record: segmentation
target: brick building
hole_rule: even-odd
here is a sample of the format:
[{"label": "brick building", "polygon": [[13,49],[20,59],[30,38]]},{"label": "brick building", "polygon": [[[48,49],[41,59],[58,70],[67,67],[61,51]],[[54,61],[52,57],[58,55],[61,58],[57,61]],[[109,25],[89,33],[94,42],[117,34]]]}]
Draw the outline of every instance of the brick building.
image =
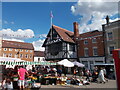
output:
[{"label": "brick building", "polygon": [[22,60],[30,61],[34,61],[34,48],[32,44],[32,43],[19,42],[13,41],[1,40],[1,55],[0,56],[3,57],[19,58]]},{"label": "brick building", "polygon": [[87,68],[91,69],[94,64],[99,63],[105,63],[104,58],[104,45],[103,32],[97,30],[81,34],[79,34],[78,23],[74,22],[74,32],[72,32],[70,31],[57,26],[53,25],[52,26],[43,45],[45,48],[45,59],[48,60],[57,60],[68,59],[72,61],[73,60],[77,60],[81,62],[86,65]]},{"label": "brick building", "polygon": [[78,57],[81,63],[85,64],[88,69],[92,69],[94,64],[99,63],[105,63],[104,56],[105,55],[104,52],[104,45],[103,32],[101,31],[95,30],[90,32],[89,32],[81,34],[80,34],[78,42]]}]

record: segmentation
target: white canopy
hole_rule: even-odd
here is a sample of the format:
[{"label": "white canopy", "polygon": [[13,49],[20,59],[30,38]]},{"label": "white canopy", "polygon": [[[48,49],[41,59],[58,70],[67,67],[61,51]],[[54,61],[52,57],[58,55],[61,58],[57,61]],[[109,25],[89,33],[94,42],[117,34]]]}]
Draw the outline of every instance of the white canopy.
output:
[{"label": "white canopy", "polygon": [[78,66],[79,67],[84,67],[85,65],[76,61],[72,62],[73,64]]},{"label": "white canopy", "polygon": [[17,62],[22,62],[25,61],[18,58],[16,58],[4,57],[0,57],[0,61],[4,61]]},{"label": "white canopy", "polygon": [[60,65],[62,65],[66,67],[74,67],[74,64],[68,60],[66,59],[64,59],[62,60],[58,62],[56,62]]}]

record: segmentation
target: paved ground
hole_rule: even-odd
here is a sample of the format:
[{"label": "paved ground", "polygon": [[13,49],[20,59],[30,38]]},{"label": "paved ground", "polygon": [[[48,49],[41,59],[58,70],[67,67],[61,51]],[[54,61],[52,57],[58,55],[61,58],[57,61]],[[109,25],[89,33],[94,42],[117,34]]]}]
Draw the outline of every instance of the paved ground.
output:
[{"label": "paved ground", "polygon": [[90,83],[90,85],[84,85],[80,86],[76,85],[41,85],[41,88],[117,88],[116,85],[116,80],[109,80],[108,82],[104,84],[98,83]]}]

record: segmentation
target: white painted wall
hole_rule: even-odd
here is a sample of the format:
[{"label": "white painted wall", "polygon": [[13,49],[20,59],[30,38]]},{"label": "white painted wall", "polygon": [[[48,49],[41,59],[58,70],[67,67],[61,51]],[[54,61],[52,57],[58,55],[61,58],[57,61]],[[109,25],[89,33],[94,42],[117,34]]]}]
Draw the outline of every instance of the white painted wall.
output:
[{"label": "white painted wall", "polygon": [[38,60],[41,61],[45,61],[45,57],[34,57],[34,62],[38,62]]}]

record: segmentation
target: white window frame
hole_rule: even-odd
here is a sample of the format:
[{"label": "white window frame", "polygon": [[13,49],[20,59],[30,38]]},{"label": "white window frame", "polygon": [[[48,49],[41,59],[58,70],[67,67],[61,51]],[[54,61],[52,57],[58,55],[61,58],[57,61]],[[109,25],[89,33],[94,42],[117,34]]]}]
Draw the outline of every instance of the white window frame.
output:
[{"label": "white window frame", "polygon": [[[84,55],[85,57],[89,57],[89,49],[88,48],[84,48]],[[88,55],[86,55],[85,50],[88,50]]]},{"label": "white window frame", "polygon": [[14,49],[10,48],[9,47],[9,51],[12,51]]},{"label": "white window frame", "polygon": [[25,54],[25,58],[28,58],[28,54]]},{"label": "white window frame", "polygon": [[25,50],[25,52],[28,52],[30,50]]},{"label": "white window frame", "polygon": [[29,58],[32,59],[32,54],[31,55],[30,53]]},{"label": "white window frame", "polygon": [[110,47],[114,47],[115,50],[115,46],[114,45],[110,45],[108,48],[108,54],[111,55],[112,55],[110,52]]},{"label": "white window frame", "polygon": [[[112,41],[113,39],[113,32],[107,32],[107,41]],[[112,39],[109,39],[109,38],[108,34],[111,33],[112,33]]]},{"label": "white window frame", "polygon": [[16,54],[14,56],[15,58],[19,58],[17,57],[20,55]]},{"label": "white window frame", "polygon": [[34,51],[30,50],[30,54],[31,53]]},{"label": "white window frame", "polygon": [[[93,47],[93,56],[98,56],[98,48],[97,47]],[[97,49],[97,55],[95,55],[94,49]]]},{"label": "white window frame", "polygon": [[10,53],[9,52],[8,57],[12,57],[12,53]]},{"label": "white window frame", "polygon": [[[97,43],[97,39],[95,38],[93,38],[92,41],[92,43]],[[94,42],[94,40],[95,40],[95,41]]]},{"label": "white window frame", "polygon": [[19,57],[22,58],[23,58],[23,54],[20,54]]},{"label": "white window frame", "polygon": [[19,49],[15,49],[16,53],[18,50]]},{"label": "white window frame", "polygon": [[[89,40],[84,40],[84,45],[88,45],[88,41]],[[87,43],[85,42],[87,41]]]},{"label": "white window frame", "polygon": [[23,49],[20,49],[20,52],[23,52]]},{"label": "white window frame", "polygon": [[4,51],[7,51],[7,48],[4,48]]},{"label": "white window frame", "polygon": [[5,53],[3,53],[3,57],[7,57],[7,54]]}]

